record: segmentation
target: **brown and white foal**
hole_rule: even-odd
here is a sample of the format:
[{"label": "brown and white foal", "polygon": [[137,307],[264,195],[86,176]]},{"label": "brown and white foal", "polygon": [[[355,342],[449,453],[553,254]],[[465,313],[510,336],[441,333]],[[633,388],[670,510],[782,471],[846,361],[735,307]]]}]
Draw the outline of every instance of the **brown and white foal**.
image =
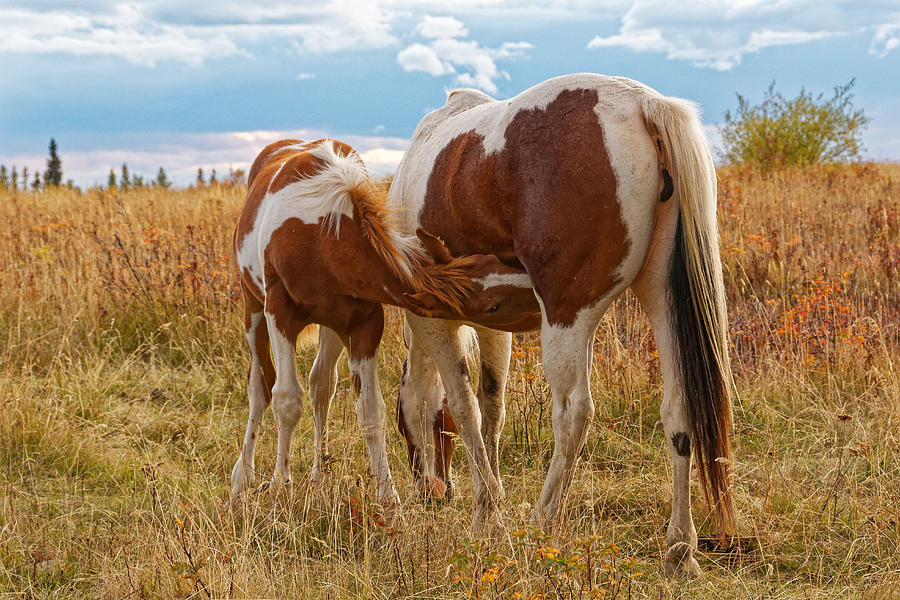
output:
[{"label": "brown and white foal", "polygon": [[[384,439],[384,404],[377,380],[377,352],[384,325],[382,304],[394,304],[426,317],[453,318],[484,312],[501,321],[508,312],[505,301],[521,295],[521,290],[490,284],[493,279],[523,272],[506,266],[491,254],[452,258],[439,240],[420,230],[419,238],[397,234],[358,154],[346,144],[326,139],[309,142],[284,140],[268,145],[250,168],[247,197],[235,231],[234,244],[243,292],[246,336],[251,354],[248,382],[250,413],[242,450],[232,472],[232,498],[238,500],[253,480],[255,448],[261,419],[271,401],[278,428],[278,448],[272,489],[290,485],[289,454],[292,434],[301,415],[303,390],[295,372],[294,350],[299,334],[311,324],[319,324],[319,352],[310,375],[310,396],[315,422],[315,455],[312,468],[313,482],[321,479],[326,448],[327,412],[336,387],[336,362],[346,346],[354,387],[359,396],[357,412],[377,482],[379,500],[390,507],[399,503],[390,473]],[[508,303],[518,314],[520,301]],[[439,258],[435,261],[425,252],[426,247]]]}]

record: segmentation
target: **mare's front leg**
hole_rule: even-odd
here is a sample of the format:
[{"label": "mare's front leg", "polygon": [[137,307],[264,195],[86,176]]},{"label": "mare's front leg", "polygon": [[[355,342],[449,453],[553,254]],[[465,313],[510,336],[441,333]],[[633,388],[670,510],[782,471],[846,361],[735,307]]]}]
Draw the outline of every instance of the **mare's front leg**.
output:
[{"label": "mare's front leg", "polygon": [[481,432],[481,416],[476,398],[471,389],[465,352],[459,336],[460,325],[456,322],[419,317],[407,311],[406,316],[413,333],[434,361],[440,373],[448,401],[450,412],[465,446],[471,469],[476,506],[473,525],[478,528],[495,518],[498,505],[502,497],[502,490],[493,472]]},{"label": "mare's front leg", "polygon": [[409,349],[398,391],[397,406],[398,426],[407,446],[407,454],[417,489],[423,497],[438,500],[453,494],[451,462],[454,443],[451,437],[444,434],[444,428],[436,420],[442,417],[444,390],[435,364],[416,336],[409,332],[407,343]]},{"label": "mare's front leg", "polygon": [[327,426],[329,408],[336,391],[337,383],[337,364],[344,347],[340,337],[332,330],[320,325],[318,351],[309,376],[309,393],[313,414],[315,434],[313,463],[310,477],[313,484],[317,486],[322,484],[328,467]]},{"label": "mare's front leg", "polygon": [[504,394],[508,375],[511,353],[512,333],[477,327],[480,352],[480,369],[478,390],[477,394],[481,413],[481,432],[485,443],[491,469],[502,490],[499,470],[499,440],[505,420]]},{"label": "mare's front leg", "polygon": [[368,449],[371,470],[376,480],[378,501],[385,507],[389,514],[400,509],[399,497],[394,486],[389,466],[384,433],[385,407],[378,380],[378,360],[377,353],[383,331],[384,319],[382,306],[375,304],[368,306],[359,326],[349,333],[347,341],[349,363],[354,390],[358,394],[357,413],[360,427]]}]

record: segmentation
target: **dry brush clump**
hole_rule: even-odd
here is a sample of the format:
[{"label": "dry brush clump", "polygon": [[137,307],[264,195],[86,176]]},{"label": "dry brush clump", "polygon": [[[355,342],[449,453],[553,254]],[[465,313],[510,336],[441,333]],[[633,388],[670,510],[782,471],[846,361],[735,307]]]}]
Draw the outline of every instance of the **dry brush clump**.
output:
[{"label": "dry brush clump", "polygon": [[[895,364],[900,344],[900,171],[895,165],[858,165],[774,171],[727,168],[719,172],[719,206],[736,386],[733,472],[740,526],[739,548],[723,554],[710,542],[701,546],[706,579],[694,585],[660,578],[670,500],[670,467],[657,413],[662,391],[650,328],[630,293],[613,306],[597,331],[591,384],[597,411],[562,521],[551,537],[524,527],[552,455],[551,400],[541,369],[539,334],[516,336],[507,395],[507,422],[501,443],[501,468],[506,492],[502,528],[482,540],[470,536],[471,487],[463,452],[456,453],[458,498],[446,505],[421,505],[413,490],[401,441],[392,422],[387,429],[393,472],[405,504],[405,526],[385,522],[376,504],[345,364],[330,416],[331,475],[324,490],[310,490],[307,480],[312,444],[312,416],[306,411],[295,439],[295,492],[276,503],[262,490],[236,511],[228,502],[228,474],[237,455],[247,408],[243,386],[247,366],[230,237],[243,195],[241,187],[211,186],[198,189],[23,193],[0,195],[0,327],[2,369],[0,396],[0,596],[23,597],[476,597],[480,598],[695,597],[815,598],[896,597],[900,584],[900,387]],[[404,352],[395,310],[389,309],[380,376],[390,416]],[[265,417],[257,460],[261,482],[273,466],[275,430],[271,417]],[[693,507],[701,535],[710,530],[700,500]],[[297,353],[303,381],[315,350]]]}]

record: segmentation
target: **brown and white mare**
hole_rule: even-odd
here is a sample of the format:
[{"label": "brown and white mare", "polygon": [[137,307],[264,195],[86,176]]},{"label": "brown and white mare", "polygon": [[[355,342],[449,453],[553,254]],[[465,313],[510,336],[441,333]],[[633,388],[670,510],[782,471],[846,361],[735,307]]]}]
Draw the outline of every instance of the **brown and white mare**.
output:
[{"label": "brown and white mare", "polygon": [[357,412],[378,489],[377,498],[391,509],[399,504],[391,477],[384,440],[384,405],[377,379],[377,352],[384,325],[382,304],[392,304],[421,315],[443,318],[482,318],[501,324],[517,320],[523,306],[534,304],[534,296],[516,287],[502,285],[502,277],[523,276],[523,270],[506,266],[492,255],[453,258],[437,238],[420,231],[418,237],[397,234],[357,152],[342,142],[326,139],[309,142],[284,140],[268,145],[250,168],[247,195],[233,238],[243,294],[246,337],[251,355],[248,382],[250,413],[242,449],[232,472],[232,498],[239,499],[253,481],[255,448],[261,419],[271,401],[279,432],[273,490],[290,485],[289,455],[292,435],[302,412],[303,389],[296,375],[294,353],[299,334],[311,324],[320,324],[318,354],[310,374],[310,400],[314,414],[315,448],[311,479],[320,483],[325,469],[327,413],[336,388],[336,363],[346,347],[354,387],[359,396]]},{"label": "brown and white mare", "polygon": [[[532,288],[541,308],[537,320],[524,313],[520,329],[540,325],[543,368],[553,396],[552,418],[555,446],[549,470],[532,518],[537,525],[552,521],[560,513],[594,410],[589,384],[593,334],[607,307],[627,288],[632,289],[652,322],[665,388],[660,414],[673,466],[673,506],[667,534],[669,572],[695,573],[700,569],[693,555],[698,540],[690,509],[690,471],[692,455],[696,456],[703,488],[724,532],[732,529],[733,513],[729,483],[730,372],[726,338],[726,314],[716,222],[716,174],[694,104],[665,96],[634,80],[590,74],[574,74],[545,81],[508,100],[497,101],[476,90],[451,91],[444,106],[422,118],[390,189],[388,204],[405,215],[405,232],[421,227],[441,237],[453,254],[495,254],[512,266],[523,266],[529,277],[507,276],[508,284]],[[435,408],[445,391],[451,415],[468,452],[474,484],[476,525],[491,517],[501,496],[497,445],[504,418],[503,396],[510,356],[510,334],[479,329],[482,363],[477,397],[460,367],[464,350],[457,341],[458,323],[406,315],[412,335],[408,368],[399,395],[408,444],[429,457]],[[413,466],[430,476],[429,460]]]}]

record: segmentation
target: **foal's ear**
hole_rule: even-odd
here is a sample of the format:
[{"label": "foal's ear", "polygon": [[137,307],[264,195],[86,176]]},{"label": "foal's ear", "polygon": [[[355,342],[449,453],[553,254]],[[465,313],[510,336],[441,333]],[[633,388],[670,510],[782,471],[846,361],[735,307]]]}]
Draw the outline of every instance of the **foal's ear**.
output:
[{"label": "foal's ear", "polygon": [[441,303],[435,295],[430,292],[423,291],[411,294],[404,292],[403,297],[406,304],[405,308],[407,308],[413,312],[421,316],[431,317],[436,311],[444,312],[445,305]]},{"label": "foal's ear", "polygon": [[440,238],[428,232],[421,228],[416,229],[417,236],[420,240],[433,259],[438,264],[444,264],[450,262],[453,258],[449,250]]}]

